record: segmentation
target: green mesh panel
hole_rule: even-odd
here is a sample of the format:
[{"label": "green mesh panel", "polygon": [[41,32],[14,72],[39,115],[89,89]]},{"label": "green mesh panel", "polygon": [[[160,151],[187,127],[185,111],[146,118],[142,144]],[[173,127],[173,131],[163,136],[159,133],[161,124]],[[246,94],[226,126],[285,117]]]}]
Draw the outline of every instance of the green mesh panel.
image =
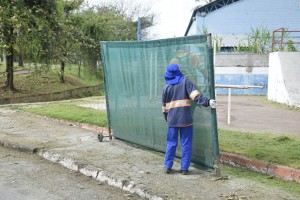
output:
[{"label": "green mesh panel", "polygon": [[[162,105],[161,100],[162,90],[165,82],[164,75],[167,65],[171,62],[176,62],[185,76],[194,82],[201,91],[209,98],[215,98],[214,87],[213,55],[212,49],[207,41],[208,36],[191,36],[187,37],[149,41],[115,42],[101,42],[103,67],[105,82],[105,87],[109,125],[113,129],[113,133],[115,137],[161,151],[165,152],[166,142],[167,125],[162,114]],[[219,155],[216,116],[215,109],[204,108],[194,105],[192,110],[194,114],[194,129],[193,152],[192,161],[197,164],[212,167]],[[176,155],[180,156],[180,144]],[[201,73],[205,68],[207,75]]]}]

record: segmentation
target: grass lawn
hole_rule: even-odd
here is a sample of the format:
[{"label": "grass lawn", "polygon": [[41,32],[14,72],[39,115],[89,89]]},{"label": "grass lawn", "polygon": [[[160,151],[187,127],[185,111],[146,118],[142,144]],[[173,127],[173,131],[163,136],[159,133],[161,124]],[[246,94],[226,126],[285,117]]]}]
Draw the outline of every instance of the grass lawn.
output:
[{"label": "grass lawn", "polygon": [[221,151],[228,152],[241,155],[258,160],[288,166],[293,168],[300,169],[300,138],[288,136],[278,136],[269,134],[259,133],[252,133],[232,131],[225,130],[219,129],[219,145]]}]

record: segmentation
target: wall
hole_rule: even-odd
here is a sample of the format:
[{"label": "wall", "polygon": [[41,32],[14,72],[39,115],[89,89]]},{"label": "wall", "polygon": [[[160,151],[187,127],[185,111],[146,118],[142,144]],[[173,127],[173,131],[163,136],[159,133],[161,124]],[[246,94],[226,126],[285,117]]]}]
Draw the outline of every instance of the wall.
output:
[{"label": "wall", "polygon": [[[267,95],[268,81],[268,59],[269,59],[267,55],[247,54],[217,54],[215,57],[215,85],[244,85],[259,86],[263,86],[263,88],[237,89],[232,89],[232,95]],[[223,88],[219,88],[215,90],[217,94],[228,94],[228,89]]]},{"label": "wall", "polygon": [[269,59],[268,55],[260,55],[252,53],[246,53],[240,54],[236,53],[232,54],[228,53],[229,54],[222,53],[218,53],[220,54],[216,54],[215,62],[215,66],[218,67],[268,67],[269,63]]},{"label": "wall", "polygon": [[300,107],[300,84],[299,80],[300,76],[300,62],[299,64],[300,56],[300,52],[274,52],[269,55],[269,69],[268,92],[268,100],[293,106]]}]

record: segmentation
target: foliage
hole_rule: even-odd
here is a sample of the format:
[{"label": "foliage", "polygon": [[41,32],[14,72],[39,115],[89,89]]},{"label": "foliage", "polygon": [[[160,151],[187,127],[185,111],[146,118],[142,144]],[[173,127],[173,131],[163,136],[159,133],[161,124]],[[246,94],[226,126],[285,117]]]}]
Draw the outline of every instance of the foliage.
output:
[{"label": "foliage", "polygon": [[12,0],[3,0],[0,4],[0,24],[1,22],[0,31],[0,47],[2,47],[7,57],[7,65],[6,69],[7,79],[7,83],[6,87],[11,90],[15,90],[13,82],[13,68],[14,54],[22,52],[23,46],[30,46],[33,42],[37,51],[32,51],[33,55],[43,54],[42,50],[38,45],[42,38],[47,38],[48,32],[48,26],[49,20],[54,14],[53,10],[53,6],[54,0],[46,1],[36,0],[32,1]]},{"label": "foliage", "polygon": [[104,6],[112,8],[123,16],[128,20],[132,22],[135,27],[135,35],[137,32],[137,28],[138,18],[140,18],[141,22],[141,36],[142,40],[146,40],[150,39],[155,38],[155,35],[151,35],[150,30],[150,28],[154,25],[154,21],[155,15],[151,10],[151,2],[147,3],[144,2],[142,3],[136,0],[112,0],[114,1],[110,1],[110,3],[104,4]]},{"label": "foliage", "polygon": [[209,34],[208,29],[207,27],[203,26],[202,32],[204,36],[205,35]]},{"label": "foliage", "polygon": [[0,29],[3,36],[1,41],[1,45],[6,51],[9,45],[6,40],[7,36],[12,32],[9,32],[9,28],[13,28],[13,38],[12,43],[14,51],[17,53],[19,52],[21,47],[25,45],[30,45],[33,41],[38,40],[45,36],[49,30],[48,28],[48,22],[55,13],[53,9],[54,5],[54,0],[50,1],[40,1],[36,0],[34,1],[6,0],[1,2],[1,8],[0,10],[2,26],[0,26]]},{"label": "foliage", "polygon": [[[80,77],[78,77],[78,73],[77,69],[75,65],[69,65],[67,66],[66,67],[66,74],[68,75],[72,75],[73,77],[77,76],[82,82],[83,84],[88,85],[98,85],[98,84],[103,82],[103,79],[95,76],[94,74],[90,72],[90,71],[87,67],[83,67]],[[98,67],[98,74],[102,73],[100,69]]]},{"label": "foliage", "polygon": [[245,40],[243,39],[239,41],[236,47],[234,47],[234,51],[237,53],[245,52],[248,53],[267,54],[271,51],[271,45],[272,47],[271,40],[271,34],[267,27],[261,26],[260,27],[252,28],[251,27],[251,32],[250,32]]},{"label": "foliage", "polygon": [[[102,72],[98,73],[99,66],[101,63],[101,58],[100,41],[118,41],[137,40],[137,22],[132,17],[129,10],[124,10],[125,6],[124,2],[120,1],[110,5],[100,5],[91,7],[87,7],[83,9],[74,16],[75,19],[80,26],[80,30],[87,39],[83,41],[83,44],[80,48],[80,50],[77,55],[82,59],[75,61],[80,64],[78,66],[80,67],[82,62],[86,66],[90,66],[90,69],[93,74],[98,74],[98,76],[102,76]],[[146,29],[153,24],[153,19],[147,15],[142,16],[142,30]]]},{"label": "foliage", "polygon": [[100,60],[100,41],[131,40],[136,40],[136,28],[132,22],[133,21],[126,20],[126,18],[118,13],[115,9],[107,7],[93,7],[82,11],[75,16],[77,22],[81,24],[80,30],[86,38],[89,38],[89,40],[84,41],[86,45],[81,47],[81,54],[84,59],[84,64],[92,67],[91,69],[94,73],[97,68],[97,64]]},{"label": "foliage", "polygon": [[146,30],[153,25],[154,14],[149,12],[150,9],[146,9],[140,4],[125,4],[124,1],[116,1],[111,5],[101,5],[93,7],[83,7],[83,0],[2,0],[0,3],[0,48],[6,52],[7,58],[7,66],[6,70],[7,78],[7,89],[15,90],[13,82],[14,67],[13,63],[18,55],[20,61],[24,57],[26,61],[35,64],[35,72],[40,73],[48,71],[52,65],[60,64],[61,70],[59,74],[62,82],[64,77],[64,68],[68,62],[70,64],[78,63],[78,75],[80,76],[81,65],[88,66],[90,70],[93,74],[102,74],[100,70],[101,62],[100,41],[133,40],[137,39],[137,16],[141,17],[142,21],[142,29],[146,35]]},{"label": "foliage", "polygon": [[287,51],[290,52],[296,52],[297,50],[295,46],[292,44],[294,44],[293,40],[289,39],[287,42]]},{"label": "foliage", "polygon": [[271,47],[271,35],[269,30],[265,27],[261,26],[262,27],[252,28],[251,27],[251,32],[248,37],[248,46],[249,52],[253,53],[264,54],[268,53],[270,51]]},{"label": "foliage", "polygon": [[80,42],[83,38],[78,30],[79,29],[76,25],[76,21],[72,19],[72,14],[77,10],[78,10],[80,6],[83,2],[83,0],[78,0],[66,1],[62,0],[57,2],[57,16],[55,19],[55,25],[52,29],[55,40],[51,40],[54,47],[53,53],[53,57],[59,64],[60,62],[61,69],[59,74],[61,82],[64,83],[64,69],[66,64],[71,58],[71,57],[76,55],[76,49],[80,47]]},{"label": "foliage", "polygon": [[50,48],[50,42],[52,37],[51,33],[51,27],[55,18],[56,14],[56,7],[55,0],[48,1],[34,0],[35,1],[25,0],[25,6],[32,14],[30,17],[29,23],[23,27],[22,32],[20,39],[24,38],[25,44],[19,43],[22,48],[25,57],[31,60],[35,65],[37,69],[39,63],[43,63],[50,64],[50,57],[51,53]]},{"label": "foliage", "polygon": [[218,35],[214,36],[213,41],[214,45],[213,43],[215,50],[216,48],[216,52],[220,52],[222,46],[222,42],[223,38],[220,36],[216,36]]}]

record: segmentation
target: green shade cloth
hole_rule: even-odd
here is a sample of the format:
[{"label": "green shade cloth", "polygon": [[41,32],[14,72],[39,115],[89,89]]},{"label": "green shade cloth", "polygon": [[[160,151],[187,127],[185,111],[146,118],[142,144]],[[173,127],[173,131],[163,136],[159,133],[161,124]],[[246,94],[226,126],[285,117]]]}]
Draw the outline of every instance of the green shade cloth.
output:
[{"label": "green shade cloth", "polygon": [[[162,105],[161,100],[162,90],[165,83],[164,76],[167,66],[170,62],[179,64],[180,69],[185,75],[185,77],[193,81],[199,90],[208,98],[215,98],[214,85],[213,52],[210,43],[210,35],[206,36],[195,36],[167,39],[147,41],[129,41],[113,42],[105,41],[101,42],[102,58],[102,63],[104,75],[108,117],[109,125],[113,130],[114,137],[164,152],[166,147],[166,140],[167,126],[162,113]],[[215,109],[200,107],[193,103],[192,110],[194,114],[194,133],[192,162],[208,167],[212,167],[219,158],[219,152],[216,113]],[[180,156],[180,143],[177,149],[177,156]]]}]

